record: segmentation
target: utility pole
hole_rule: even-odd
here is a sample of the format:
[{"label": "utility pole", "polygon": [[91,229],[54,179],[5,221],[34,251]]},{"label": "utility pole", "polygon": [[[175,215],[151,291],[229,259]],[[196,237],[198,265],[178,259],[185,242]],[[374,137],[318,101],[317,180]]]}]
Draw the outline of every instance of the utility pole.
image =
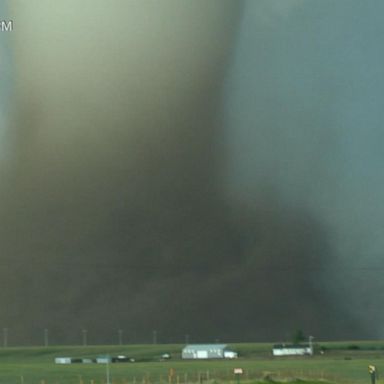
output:
[{"label": "utility pole", "polygon": [[82,331],[82,336],[83,346],[87,346],[87,331],[88,330],[84,329]]},{"label": "utility pole", "polygon": [[118,344],[121,345],[123,344],[123,331],[124,330],[120,329],[118,331]]},{"label": "utility pole", "polygon": [[8,345],[8,328],[3,328],[3,347],[7,347]]},{"label": "utility pole", "polygon": [[185,334],[185,344],[188,345],[189,343],[189,334]]},{"label": "utility pole", "polygon": [[153,344],[157,344],[157,330],[153,330]]},{"label": "utility pole", "polygon": [[46,327],[44,330],[44,346],[47,347],[48,347],[49,343],[49,337],[48,330]]},{"label": "utility pole", "polygon": [[310,354],[312,355],[314,354],[313,345],[313,341],[314,337],[313,336],[309,336],[309,342]]},{"label": "utility pole", "polygon": [[108,354],[106,364],[106,380],[107,384],[110,384],[110,371],[109,362],[110,358]]}]

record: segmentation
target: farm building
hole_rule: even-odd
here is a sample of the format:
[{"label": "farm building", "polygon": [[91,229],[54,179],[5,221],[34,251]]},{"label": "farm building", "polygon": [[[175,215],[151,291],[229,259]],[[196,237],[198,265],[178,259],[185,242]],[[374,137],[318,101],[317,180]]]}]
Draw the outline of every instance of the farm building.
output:
[{"label": "farm building", "polygon": [[69,357],[56,357],[54,360],[56,364],[70,364],[72,363],[72,359]]},{"label": "farm building", "polygon": [[273,351],[272,349],[273,356],[293,356],[312,355],[313,353],[313,349],[311,346],[307,345],[294,345],[278,344],[273,346]]},{"label": "farm building", "polygon": [[107,356],[98,356],[96,359],[96,363],[101,364],[105,364],[110,363],[112,362],[112,358],[110,356],[106,355]]},{"label": "farm building", "polygon": [[237,358],[237,353],[229,349],[226,344],[198,344],[194,345],[188,345],[183,348],[182,353],[182,359],[210,359],[233,358]]}]

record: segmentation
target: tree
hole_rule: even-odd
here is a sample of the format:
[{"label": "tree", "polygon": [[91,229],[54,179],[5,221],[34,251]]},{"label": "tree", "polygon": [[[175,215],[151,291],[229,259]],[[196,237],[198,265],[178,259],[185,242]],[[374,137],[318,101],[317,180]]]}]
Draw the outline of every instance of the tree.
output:
[{"label": "tree", "polygon": [[293,343],[295,344],[299,344],[304,341],[306,340],[306,336],[305,336],[303,331],[300,329],[298,329],[294,331],[292,338]]}]

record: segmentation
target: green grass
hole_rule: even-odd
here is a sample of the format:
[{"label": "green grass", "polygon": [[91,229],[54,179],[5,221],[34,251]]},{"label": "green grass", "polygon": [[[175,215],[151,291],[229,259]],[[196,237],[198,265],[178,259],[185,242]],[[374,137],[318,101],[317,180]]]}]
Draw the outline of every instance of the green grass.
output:
[{"label": "green grass", "polygon": [[[122,354],[133,357],[138,361],[134,363],[109,364],[111,383],[116,384],[176,384],[192,383],[211,384],[221,383],[238,384],[232,369],[241,367],[244,371],[239,384],[248,384],[264,382],[284,382],[306,384],[316,384],[327,382],[345,384],[369,384],[370,380],[367,368],[369,364],[376,365],[379,371],[384,368],[384,342],[371,342],[353,342],[323,343],[319,345],[325,349],[325,354],[306,357],[275,358],[271,356],[272,343],[231,344],[231,347],[240,353],[240,359],[234,360],[186,361],[179,358],[183,345],[137,345],[115,346],[90,346],[86,347],[66,346],[19,348],[0,348],[0,384],[104,384],[106,380],[106,364],[80,364],[62,365],[54,364],[54,357],[85,357],[90,358],[106,354],[113,355]],[[171,353],[173,358],[169,361],[158,361],[162,353]],[[376,384],[384,384],[384,380],[379,379]],[[170,380],[169,373],[174,372]]]}]

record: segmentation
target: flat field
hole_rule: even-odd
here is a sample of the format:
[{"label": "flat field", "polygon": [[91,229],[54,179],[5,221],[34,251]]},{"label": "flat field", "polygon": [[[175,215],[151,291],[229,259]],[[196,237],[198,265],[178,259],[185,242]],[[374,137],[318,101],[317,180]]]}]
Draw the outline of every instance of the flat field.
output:
[{"label": "flat field", "polygon": [[[185,384],[189,383],[208,384],[222,383],[245,384],[261,382],[294,383],[313,383],[326,382],[346,384],[371,384],[368,365],[375,365],[378,372],[377,384],[384,384],[384,342],[363,341],[353,342],[327,342],[317,345],[315,356],[297,357],[272,357],[272,343],[253,343],[231,344],[231,348],[239,352],[240,358],[232,360],[185,361],[180,358],[182,345],[159,344],[153,345],[93,346],[84,347],[64,346],[17,348],[0,348],[0,384],[105,384],[108,380],[112,384]],[[102,355],[116,356],[120,354],[135,358],[135,363],[114,363],[110,364],[78,363],[63,365],[54,363],[55,357],[92,358]],[[244,373],[238,377],[233,374],[234,368],[242,368]],[[161,361],[161,356],[164,352],[172,355],[170,360]],[[383,381],[380,377],[381,369],[383,373]],[[325,352],[321,355],[320,348]]]}]

